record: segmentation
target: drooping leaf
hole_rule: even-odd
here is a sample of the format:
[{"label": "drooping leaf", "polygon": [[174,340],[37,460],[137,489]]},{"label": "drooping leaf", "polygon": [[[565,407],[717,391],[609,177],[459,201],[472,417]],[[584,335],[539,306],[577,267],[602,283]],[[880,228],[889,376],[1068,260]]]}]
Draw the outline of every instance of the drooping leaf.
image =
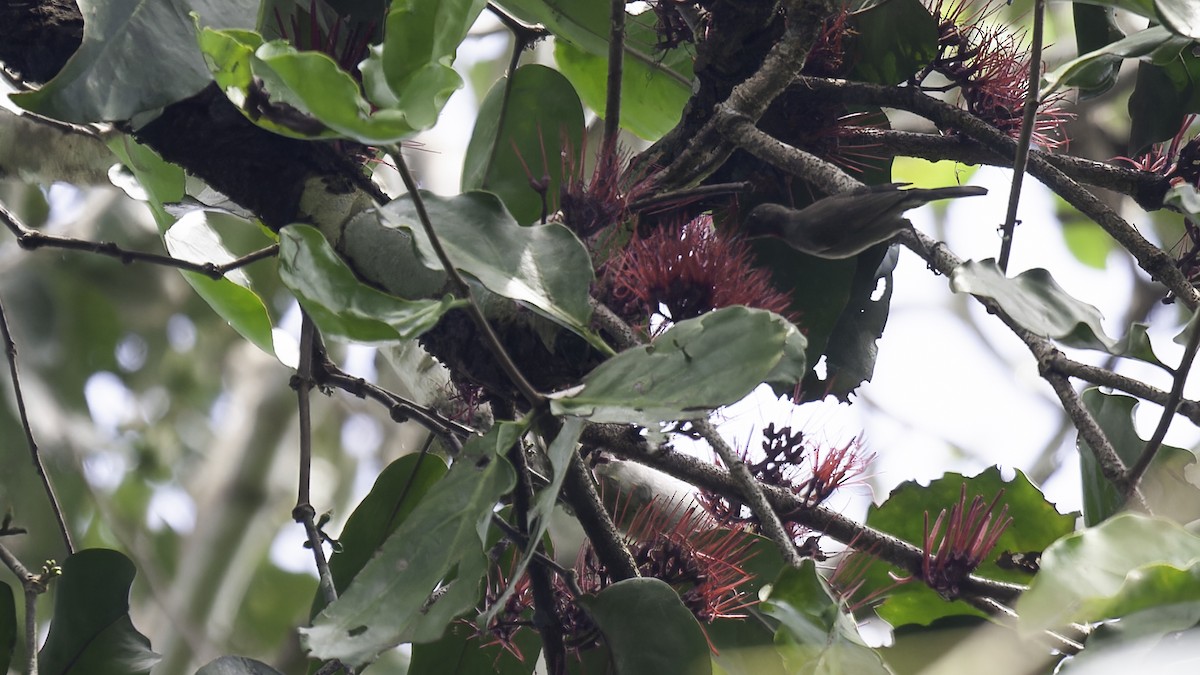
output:
[{"label": "drooping leaf", "polygon": [[849,61],[853,66],[847,78],[887,85],[895,85],[904,82],[933,60],[937,53],[938,27],[936,18],[917,0],[890,0],[872,4],[865,10],[852,13],[849,17],[849,24],[854,31]]},{"label": "drooping leaf", "polygon": [[1151,62],[1139,62],[1134,90],[1129,99],[1128,108],[1131,122],[1127,155],[1136,157],[1152,144],[1172,138],[1179,130],[1188,114],[1200,111],[1200,88],[1196,85],[1200,76],[1200,56],[1195,55],[1185,44],[1183,49],[1176,51],[1166,51],[1162,58],[1156,58]]},{"label": "drooping leaf", "polygon": [[306,225],[292,225],[281,230],[279,264],[281,278],[324,334],[329,337],[369,344],[382,344],[414,338],[433,326],[444,313],[465,303],[450,296],[437,300],[405,300],[379,291],[359,281],[317,229]]},{"label": "drooping leaf", "polygon": [[195,26],[189,12],[198,12],[200,24],[224,28],[255,26],[259,2],[255,0],[77,0],[84,20],[84,42],[57,76],[38,90],[11,96],[19,105],[45,116],[76,123],[127,120],[139,113],[163,107],[197,93],[212,80],[195,40]]},{"label": "drooping leaf", "polygon": [[616,675],[653,675],[657,673],[677,673],[681,675],[702,675],[712,672],[708,646],[700,626],[691,612],[684,606],[675,590],[661,580],[650,578],[635,578],[613,584],[595,596],[577,599],[601,630]]},{"label": "drooping leaf", "polygon": [[[1075,514],[1061,514],[1021,472],[1010,482],[1003,481],[999,468],[992,467],[972,478],[949,472],[925,487],[911,480],[897,487],[882,504],[869,509],[866,522],[870,526],[924,549],[924,525],[922,513],[928,513],[931,524],[943,509],[948,510],[959,501],[963,485],[967,485],[967,504],[977,495],[989,503],[1002,489],[1004,493],[995,508],[996,516],[1005,505],[1013,521],[975,572],[987,578],[1020,583],[1028,583],[1029,577],[1025,571],[1003,569],[995,562],[1003,551],[1020,553],[1041,551],[1060,537],[1074,530]],[[877,610],[878,614],[895,627],[911,624],[928,625],[943,616],[983,616],[978,611],[961,601],[947,602],[918,580],[898,585],[888,573],[896,570],[885,563],[872,560],[864,575],[864,584],[854,597],[865,597],[875,591],[889,589],[886,600]]]},{"label": "drooping leaf", "polygon": [[704,415],[708,410],[740,400],[775,371],[785,357],[794,361],[791,372],[803,371],[802,354],[788,345],[795,345],[799,331],[783,318],[764,310],[732,306],[678,323],[656,339],[653,344],[628,350],[603,363],[585,377],[582,386],[555,396],[551,404],[554,414],[580,416],[595,422],[626,422],[653,426],[660,421],[695,418]]},{"label": "drooping leaf", "polygon": [[[570,230],[559,224],[520,227],[495,195],[481,192],[469,192],[448,198],[422,192],[421,197],[441,243],[454,266],[477,280],[490,291],[519,302],[579,334],[599,348],[608,349],[588,327],[591,311],[587,295],[593,276],[590,259],[585,248]],[[380,212],[388,225],[404,228],[412,234],[423,262],[429,269],[441,269],[441,264],[421,224],[411,197],[406,195],[383,206]]]},{"label": "drooping leaf", "polygon": [[[1139,490],[1156,514],[1187,522],[1200,518],[1200,489],[1186,478],[1196,459],[1195,455],[1187,450],[1162,445],[1139,485]],[[1147,442],[1139,437],[1134,426],[1134,409],[1139,400],[1123,394],[1107,394],[1092,386],[1081,394],[1083,401],[1127,467],[1135,465]],[[1124,496],[1105,478],[1093,449],[1080,437],[1076,446],[1080,454],[1084,515],[1085,525],[1095,525],[1117,513],[1125,504]]]},{"label": "drooping leaf", "polygon": [[[1116,25],[1114,9],[1080,3],[1073,3],[1072,8],[1077,54],[1081,57],[1105,48],[1125,37],[1125,33]],[[1080,99],[1084,100],[1096,97],[1111,89],[1116,83],[1121,64],[1121,58],[1108,60],[1098,59],[1093,63],[1082,67],[1078,72],[1071,76],[1072,82],[1069,86],[1078,86]]]},{"label": "drooping leaf", "polygon": [[521,424],[499,423],[485,436],[470,440],[448,474],[431,488],[430,492],[354,578],[347,591],[318,615],[310,628],[301,629],[302,640],[315,658],[336,659],[355,666],[367,663],[383,651],[403,642],[428,642],[440,639],[448,623],[478,602],[481,580],[486,571],[485,538],[494,505],[513,486],[513,472],[503,455],[525,430]]},{"label": "drooping leaf", "polygon": [[1174,33],[1196,40],[1200,40],[1200,8],[1195,3],[1188,0],[1155,0],[1154,5],[1158,19]]},{"label": "drooping leaf", "polygon": [[1153,26],[1107,44],[1067,62],[1045,75],[1045,83],[1039,93],[1039,97],[1045,97],[1063,86],[1095,89],[1103,84],[1102,74],[1113,68],[1118,68],[1123,59],[1148,57],[1156,62],[1170,54],[1177,54],[1189,41],[1172,34],[1162,26]]},{"label": "drooping leaf", "polygon": [[1114,340],[1104,333],[1099,312],[1095,307],[1075,299],[1056,283],[1046,269],[1030,269],[1013,278],[1007,278],[992,259],[980,261],[968,261],[954,270],[950,281],[953,291],[991,298],[998,303],[1008,315],[1029,331],[1072,347],[1097,350],[1120,356],[1126,356],[1161,365],[1150,347],[1144,330],[1132,330],[1125,340]]},{"label": "drooping leaf", "polygon": [[800,569],[786,568],[771,587],[769,595],[759,609],[780,622],[774,642],[789,672],[876,673],[883,675],[889,672],[878,654],[864,644],[852,619],[831,596],[811,559],[806,559]]},{"label": "drooping leaf", "polygon": [[159,658],[150,648],[149,640],[133,626],[129,613],[129,592],[135,573],[134,564],[120,552],[104,549],[86,549],[73,554],[62,563],[62,577],[57,581],[53,615],[49,633],[39,655],[39,673],[46,675],[148,675]]},{"label": "drooping leaf", "polygon": [[222,656],[199,669],[195,675],[282,675],[279,671],[266,664],[250,658],[234,656]]},{"label": "drooping leaf", "polygon": [[[540,489],[528,514],[530,525],[527,536],[529,542],[540,542],[547,532],[568,468],[576,450],[576,445],[583,428],[583,420],[578,418],[564,419],[558,433],[548,450],[547,454],[553,472],[548,484]],[[503,592],[477,620],[476,624],[482,628],[490,625],[497,614],[505,609],[505,604],[515,589],[515,584],[509,583]],[[510,571],[506,571],[508,578],[514,580],[521,578],[537,550],[532,544],[520,557]]]},{"label": "drooping leaf", "polygon": [[[582,153],[583,109],[570,83],[558,72],[537,64],[530,64],[517,69],[511,80],[498,80],[481,104],[474,131],[465,156],[462,180],[462,190],[485,190],[497,194],[520,225],[534,224],[542,216],[544,196],[548,211],[553,211],[563,184],[565,167],[561,152]],[[541,180],[548,175],[549,179],[543,195],[539,195],[530,184],[531,180]]]},{"label": "drooping leaf", "polygon": [[425,129],[433,126],[441,109],[451,94],[463,84],[452,66],[457,48],[486,4],[485,0],[404,0],[392,4],[387,20],[384,43],[370,48],[370,55],[362,64],[363,84],[372,102],[382,108],[402,111],[405,117],[415,129]]},{"label": "drooping leaf", "polygon": [[[692,90],[692,62],[694,57],[686,46],[663,51],[659,49],[652,11],[636,15],[627,15],[623,62],[621,126],[647,140],[655,140],[675,125]],[[510,0],[503,5],[522,19],[546,26],[556,37],[555,59],[558,67],[574,86],[585,103],[599,114],[604,115],[611,3],[606,0]]]},{"label": "drooping leaf", "polygon": [[[337,538],[341,548],[330,556],[329,567],[335,590],[342,593],[385,541],[407,518],[433,487],[446,474],[447,466],[440,457],[430,454],[408,454],[394,461],[379,474],[371,490],[356,507]],[[323,596],[319,592],[314,599],[312,615],[316,615],[325,605]]]},{"label": "drooping leaf", "polygon": [[1171,521],[1126,512],[1113,517],[1097,526],[1066,536],[1047,549],[1042,555],[1041,570],[1017,604],[1021,632],[1027,635],[1041,630],[1059,628],[1070,622],[1094,622],[1156,607],[1200,600],[1200,538]]}]

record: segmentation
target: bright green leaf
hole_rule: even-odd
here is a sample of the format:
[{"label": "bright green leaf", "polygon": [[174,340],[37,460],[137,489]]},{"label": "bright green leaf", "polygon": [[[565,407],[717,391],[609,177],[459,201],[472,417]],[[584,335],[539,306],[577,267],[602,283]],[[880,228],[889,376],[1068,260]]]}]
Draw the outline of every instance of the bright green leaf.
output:
[{"label": "bright green leaf", "polygon": [[700,675],[712,672],[708,647],[704,634],[691,611],[684,606],[675,590],[661,580],[650,578],[635,578],[613,584],[593,597],[584,597],[577,599],[602,632],[616,675],[653,675],[667,673],[683,675]]},{"label": "bright green leaf", "polygon": [[1101,324],[1102,317],[1097,309],[1072,297],[1056,283],[1047,270],[1038,268],[1025,271],[1013,278],[1007,278],[992,259],[980,262],[968,261],[953,271],[950,282],[953,291],[990,298],[998,303],[1005,312],[1027,330],[1072,347],[1103,351],[1114,355],[1131,357],[1160,365],[1149,346],[1144,332],[1132,331],[1125,340],[1117,341],[1106,335]]},{"label": "bright green leaf", "polygon": [[[329,560],[329,567],[335,590],[342,593],[389,536],[402,524],[435,484],[446,474],[447,467],[444,461],[435,454],[407,454],[391,463],[378,475],[372,488],[351,514],[338,538],[342,550],[333,553]],[[326,606],[322,596],[319,592],[314,599],[313,616]]]},{"label": "bright green leaf", "polygon": [[[583,109],[570,83],[558,72],[537,64],[530,64],[517,69],[511,81],[501,80],[494,85],[481,105],[472,137],[465,156],[462,180],[462,190],[485,190],[497,194],[520,224],[532,224],[542,216],[544,196],[548,210],[553,211],[568,168],[559,152],[578,154],[583,151]],[[545,176],[550,176],[544,195],[539,195],[530,184],[531,179],[541,180]]]},{"label": "bright green leaf", "polygon": [[[608,349],[588,328],[591,312],[587,294],[593,277],[590,259],[585,248],[570,230],[559,224],[520,227],[495,195],[481,192],[470,192],[447,198],[422,191],[421,197],[441,243],[454,266],[477,280],[488,290],[521,303],[583,336],[599,348]],[[441,269],[441,265],[421,224],[410,196],[406,195],[382,207],[381,212],[388,225],[407,229],[415,240],[423,262],[429,269]]]},{"label": "bright green leaf", "polygon": [[[1072,8],[1073,22],[1075,30],[1076,52],[1081,57],[1104,48],[1124,38],[1125,34],[1116,23],[1114,10],[1110,8],[1073,2]],[[1073,85],[1079,88],[1080,100],[1086,100],[1101,95],[1116,85],[1122,59],[1110,60],[1098,59],[1072,76]]]},{"label": "bright green leaf", "polygon": [[1059,628],[1071,622],[1090,622],[1113,618],[1150,608],[1200,600],[1200,539],[1177,524],[1162,519],[1128,513],[1115,516],[1095,527],[1065,537],[1043,552],[1040,571],[1017,604],[1021,632],[1028,635],[1042,630]]},{"label": "bright green leaf", "polygon": [[[453,466],[359,572],[344,594],[324,609],[310,628],[301,629],[302,640],[317,659],[338,659],[355,666],[369,662],[381,652],[403,642],[431,642],[441,637],[448,623],[479,601],[480,581],[486,572],[485,537],[494,506],[513,484],[515,475],[502,454],[523,434],[524,426],[500,422],[485,436],[470,440]],[[426,605],[435,590],[439,592],[437,600]]]},{"label": "bright green leaf", "polygon": [[[882,504],[868,509],[867,525],[923,548],[925,534],[922,513],[928,513],[931,524],[942,510],[947,510],[959,501],[962,488],[966,484],[968,505],[976,495],[989,502],[1003,489],[1004,494],[996,506],[996,515],[1005,505],[1013,521],[975,572],[988,578],[1021,583],[1029,581],[1029,575],[1021,571],[1001,569],[995,562],[1001,551],[1030,552],[1041,551],[1060,537],[1074,530],[1075,514],[1061,514],[1020,471],[1011,483],[1003,481],[999,468],[992,467],[971,479],[951,472],[925,486],[912,481],[903,483],[895,489]],[[856,597],[862,597],[888,587],[887,599],[877,610],[880,616],[896,627],[911,624],[927,625],[944,616],[980,616],[979,612],[962,601],[948,602],[920,582],[897,585],[889,573],[896,570],[885,563],[872,560],[864,576],[865,582]]]},{"label": "bright green leaf", "polygon": [[[241,335],[269,354],[274,354],[271,319],[260,297],[249,288],[249,280],[239,269],[220,279],[215,279],[193,272],[184,272],[184,277],[202,298]],[[172,256],[193,262],[223,264],[237,258],[224,247],[219,236],[209,224],[209,220],[227,219],[242,220],[230,215],[197,210],[189,213],[177,221],[164,235],[165,244]]]},{"label": "bright green leaf", "polygon": [[653,344],[628,350],[603,363],[584,378],[582,387],[554,397],[552,408],[555,414],[583,416],[595,422],[624,422],[653,425],[660,421],[703,417],[708,410],[740,400],[779,368],[785,356],[793,362],[787,372],[803,371],[802,354],[796,348],[798,330],[790,323],[769,311],[733,306],[678,323],[656,339]]},{"label": "bright green leaf", "polygon": [[62,563],[62,577],[56,581],[54,612],[49,633],[39,655],[39,674],[48,675],[147,675],[160,657],[150,649],[149,640],[134,628],[129,615],[129,590],[135,575],[134,564],[120,552],[104,549],[86,549],[73,554]]},{"label": "bright green leaf", "polygon": [[1045,84],[1039,93],[1039,97],[1045,97],[1063,86],[1096,87],[1096,72],[1098,68],[1107,67],[1117,64],[1124,59],[1150,57],[1156,60],[1163,54],[1179,52],[1189,41],[1174,35],[1163,26],[1152,26],[1067,62],[1045,75]]},{"label": "bright green leaf", "polygon": [[13,100],[27,109],[49,117],[77,123],[126,120],[139,113],[160,108],[193,95],[205,87],[211,79],[200,52],[195,48],[195,27],[188,13],[196,10],[202,24],[220,27],[252,27],[256,21],[258,0],[78,0],[80,11],[86,17],[83,43],[56,77],[36,91],[11,95]]},{"label": "bright green leaf", "polygon": [[324,334],[329,337],[369,344],[380,344],[414,338],[433,326],[444,313],[464,303],[449,296],[439,300],[406,300],[381,292],[359,281],[324,238],[320,231],[307,225],[291,225],[281,231],[279,265],[281,278]]},{"label": "bright green leaf", "polygon": [[259,661],[243,657],[231,656],[223,656],[209,663],[196,672],[196,675],[282,675],[279,671]]}]

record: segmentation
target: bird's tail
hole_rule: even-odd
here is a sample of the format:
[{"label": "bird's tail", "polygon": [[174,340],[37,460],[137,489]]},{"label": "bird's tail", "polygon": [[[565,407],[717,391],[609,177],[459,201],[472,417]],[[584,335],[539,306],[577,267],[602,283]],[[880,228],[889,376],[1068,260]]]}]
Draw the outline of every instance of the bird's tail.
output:
[{"label": "bird's tail", "polygon": [[988,189],[978,186],[950,186],[938,188],[913,188],[904,191],[911,201],[922,204],[938,200],[982,195],[987,194]]}]

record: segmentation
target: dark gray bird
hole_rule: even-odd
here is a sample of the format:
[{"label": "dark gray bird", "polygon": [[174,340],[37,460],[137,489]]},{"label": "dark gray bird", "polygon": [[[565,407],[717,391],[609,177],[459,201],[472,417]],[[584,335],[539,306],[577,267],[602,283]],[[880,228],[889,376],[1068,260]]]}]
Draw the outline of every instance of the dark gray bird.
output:
[{"label": "dark gray bird", "polygon": [[987,194],[987,189],[976,186],[957,186],[927,189],[920,188],[902,189],[910,183],[892,183],[858,189],[823,198],[800,210],[777,204],[762,204],[752,209],[743,222],[743,231],[750,237],[770,236],[782,239],[795,249],[814,256],[830,259],[840,259],[852,257],[877,244],[888,241],[911,224],[902,218],[906,211],[936,200]]}]

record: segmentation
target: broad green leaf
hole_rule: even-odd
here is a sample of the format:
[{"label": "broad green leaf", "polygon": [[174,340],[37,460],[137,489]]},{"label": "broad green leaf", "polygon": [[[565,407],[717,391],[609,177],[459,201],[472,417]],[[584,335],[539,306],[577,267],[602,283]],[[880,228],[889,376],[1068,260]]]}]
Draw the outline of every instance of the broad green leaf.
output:
[{"label": "broad green leaf", "polygon": [[85,18],[83,43],[58,75],[37,91],[12,95],[13,100],[23,107],[46,116],[77,123],[126,120],[139,113],[160,108],[193,95],[205,87],[211,79],[201,54],[195,47],[195,26],[188,12],[197,11],[202,25],[221,27],[250,27],[254,25],[258,8],[258,0],[77,0],[80,10]]},{"label": "broad green leaf", "polygon": [[1165,58],[1157,58],[1150,62],[1139,62],[1134,90],[1129,99],[1128,106],[1131,123],[1127,156],[1137,156],[1152,144],[1172,138],[1179,130],[1188,114],[1200,111],[1200,88],[1196,85],[1200,77],[1200,56],[1195,55],[1190,47],[1177,51],[1166,52]]},{"label": "broad green leaf", "polygon": [[462,80],[452,68],[455,52],[486,4],[485,0],[399,0],[394,2],[388,16],[384,44],[370,47],[370,56],[362,63],[363,84],[372,102],[383,108],[401,110],[415,129],[432,128],[441,109],[451,94],[462,85]]},{"label": "broad green leaf", "polygon": [[17,621],[15,600],[11,586],[4,582],[0,582],[0,672],[8,672],[12,660],[17,634]]},{"label": "broad green leaf", "polygon": [[1097,73],[1118,66],[1123,59],[1148,57],[1156,61],[1168,54],[1177,54],[1189,41],[1173,34],[1162,26],[1152,26],[1069,61],[1044,76],[1045,84],[1039,93],[1039,97],[1044,97],[1064,86],[1094,88],[1098,86]]},{"label": "broad green leaf", "polygon": [[[438,456],[426,453],[405,455],[390,464],[379,474],[371,490],[351,514],[338,538],[342,550],[333,553],[328,562],[335,589],[341,594],[385,541],[406,519],[447,471],[446,463]],[[318,593],[314,599],[312,615],[316,615],[325,605],[323,596]]]},{"label": "broad green leaf", "polygon": [[[249,280],[242,271],[236,270],[218,280],[194,272],[183,272],[185,279],[204,300],[241,335],[269,354],[274,354],[271,319],[262,300],[249,286]],[[209,220],[229,219],[242,220],[227,214],[192,211],[181,218],[164,233],[165,245],[172,256],[193,262],[223,264],[237,258],[224,247],[219,236],[209,224]]]},{"label": "broad green leaf", "polygon": [[585,417],[594,422],[626,422],[651,426],[661,421],[702,417],[709,410],[740,400],[779,368],[782,358],[793,360],[791,372],[803,370],[802,355],[795,349],[797,329],[783,318],[764,310],[733,306],[678,323],[656,339],[653,344],[628,350],[603,363],[585,377],[581,387],[557,395],[551,403],[554,414]]},{"label": "broad green leaf", "polygon": [[700,675],[712,672],[708,646],[701,628],[692,613],[684,606],[675,590],[661,580],[650,578],[635,578],[616,583],[592,597],[584,597],[577,599],[602,632],[616,675],[652,675],[666,673],[685,675]]},{"label": "broad green leaf", "polygon": [[447,296],[439,300],[405,300],[379,291],[359,281],[324,238],[320,231],[307,225],[291,225],[281,230],[279,262],[280,276],[284,283],[296,296],[301,305],[327,337],[369,344],[381,344],[414,338],[433,326],[444,313],[465,303]]},{"label": "broad green leaf", "polygon": [[[1076,2],[1072,6],[1072,10],[1077,54],[1081,57],[1105,48],[1124,38],[1125,34],[1116,23],[1114,9]],[[1073,86],[1078,87],[1080,99],[1084,100],[1096,97],[1111,89],[1116,83],[1121,64],[1121,59],[1110,60],[1098,59],[1072,76]]]},{"label": "broad green leaf", "polygon": [[[644,12],[638,15],[627,15],[623,64],[621,126],[648,140],[656,139],[675,125],[692,90],[694,56],[687,46],[665,51],[658,49],[653,12]],[[507,0],[502,4],[522,19],[546,26],[556,37],[556,63],[587,105],[603,116],[604,112],[611,3],[607,0]]]},{"label": "broad green leaf", "polygon": [[852,13],[849,18],[849,23],[854,32],[848,61],[853,65],[847,78],[887,85],[902,84],[937,56],[938,21],[919,0],[890,0],[871,5],[868,9]]},{"label": "broad green leaf", "polygon": [[282,675],[279,671],[266,664],[250,658],[231,656],[222,656],[199,669],[195,675]]},{"label": "broad green leaf", "polygon": [[474,627],[461,623],[453,623],[442,638],[435,642],[412,645],[412,656],[407,675],[478,675],[484,673],[499,675],[531,675],[538,662],[537,654],[542,646],[537,632],[530,628],[519,629],[513,639],[522,659],[498,644],[489,644],[491,636],[478,634]]},{"label": "broad green leaf", "polygon": [[[373,660],[380,652],[403,642],[431,642],[441,637],[448,623],[478,602],[480,582],[486,572],[485,539],[494,506],[513,484],[513,472],[503,455],[525,430],[521,424],[499,423],[485,436],[470,440],[447,475],[439,481],[355,577],[345,592],[319,614],[310,628],[301,629],[302,640],[315,658],[338,659],[355,667]],[[430,602],[431,594],[438,591],[437,600]]]},{"label": "broad green leaf", "polygon": [[215,79],[227,96],[250,119],[260,126],[276,133],[298,138],[323,138],[346,137],[368,144],[395,143],[424,127],[412,121],[405,110],[394,107],[383,107],[374,111],[362,95],[358,83],[329,56],[315,51],[301,51],[283,41],[264,42],[258,34],[247,31],[205,29],[200,36],[200,45],[208,59]]},{"label": "broad green leaf", "polygon": [[998,303],[1005,312],[1027,330],[1072,347],[1102,351],[1119,356],[1125,356],[1161,365],[1150,348],[1144,330],[1132,330],[1125,340],[1114,340],[1104,333],[1099,312],[1094,306],[1082,302],[1069,295],[1056,283],[1047,270],[1038,268],[1025,271],[1013,278],[1007,278],[992,259],[980,261],[968,261],[953,271],[950,282],[953,291],[990,298]]},{"label": "broad green leaf", "polygon": [[[462,179],[462,190],[485,190],[497,194],[519,224],[533,224],[542,216],[544,196],[547,209],[552,212],[557,201],[567,168],[562,153],[579,153],[583,151],[583,109],[570,83],[558,72],[540,65],[532,64],[517,69],[511,80],[500,80],[492,88],[480,107],[473,134],[465,155]],[[544,195],[539,195],[531,185],[531,180],[542,180],[544,176],[550,177]]]},{"label": "broad green leaf", "polygon": [[49,633],[39,655],[39,674],[48,675],[147,675],[160,657],[150,649],[149,640],[134,628],[129,615],[129,592],[135,573],[134,564],[120,552],[104,549],[86,549],[73,554],[62,563],[62,577],[56,581],[54,612]]},{"label": "broad green leaf", "polygon": [[1144,672],[1181,673],[1190,671],[1188,664],[1193,663],[1200,635],[1196,628],[1200,621],[1200,601],[1177,603],[1123,615],[1117,621],[1104,623],[1096,627],[1087,640],[1087,648],[1063,663],[1057,672],[1063,675],[1085,675],[1112,671],[1116,660]]},{"label": "broad green leaf", "polygon": [[[1173,518],[1181,522],[1189,522],[1200,517],[1200,490],[1186,478],[1196,460],[1195,455],[1187,450],[1163,445],[1139,485],[1142,494],[1157,515]],[[1136,463],[1147,443],[1138,436],[1134,426],[1134,409],[1138,403],[1138,399],[1122,394],[1107,394],[1092,386],[1083,392],[1082,399],[1127,467]],[[1104,476],[1090,446],[1079,437],[1077,443],[1080,459],[1085,524],[1090,526],[1102,522],[1122,509],[1125,499]]]},{"label": "broad green leaf", "polygon": [[768,598],[761,605],[762,611],[780,622],[774,642],[789,672],[883,674],[889,672],[878,654],[864,644],[852,619],[831,596],[811,559],[806,559],[800,569],[785,569],[771,587]]},{"label": "broad green leaf", "polygon": [[1020,630],[1025,634],[1061,627],[1071,622],[1094,622],[1156,607],[1200,600],[1200,539],[1177,524],[1162,519],[1128,513],[1115,516],[1095,527],[1065,537],[1043,552],[1040,571],[1015,607],[1020,617]]},{"label": "broad green leaf", "polygon": [[[552,472],[549,483],[540,489],[529,512],[530,527],[527,536],[530,542],[541,542],[547,531],[569,466],[576,451],[576,445],[583,428],[583,420],[578,418],[568,418],[563,420],[558,433],[547,452]],[[498,613],[504,610],[506,602],[515,590],[515,583],[509,583],[503,592],[477,620],[476,624],[482,628],[490,625]],[[537,546],[531,545],[506,574],[511,581],[521,578],[537,550]]]},{"label": "broad green leaf", "polygon": [[[1041,551],[1060,537],[1074,530],[1075,514],[1061,514],[1021,472],[1010,482],[1003,481],[999,468],[992,467],[972,478],[949,472],[926,487],[910,480],[898,486],[881,505],[869,508],[866,521],[869,526],[893,535],[920,548],[925,548],[923,514],[928,513],[930,523],[934,522],[943,509],[948,510],[959,501],[963,484],[967,486],[967,505],[977,495],[989,503],[1002,489],[1005,493],[995,507],[994,515],[1006,506],[1013,521],[975,571],[986,578],[1022,583],[1030,581],[1027,573],[1001,569],[995,561],[1003,551],[1022,552]],[[965,615],[982,616],[979,612],[961,601],[947,602],[917,579],[898,585],[888,572],[896,572],[889,564],[873,560],[864,575],[865,584],[856,594],[856,598],[865,597],[873,592],[890,588],[885,601],[877,610],[878,614],[895,627],[911,624],[927,625],[942,617]]]},{"label": "broad green leaf", "polygon": [[1190,0],[1155,0],[1154,4],[1159,19],[1174,33],[1196,40],[1200,40],[1200,6]]},{"label": "broad green leaf", "polygon": [[[519,226],[495,194],[470,192],[447,198],[422,191],[421,197],[441,243],[454,266],[477,280],[490,291],[519,302],[588,339],[597,348],[609,349],[587,328],[591,314],[588,292],[593,276],[590,259],[581,242],[564,226],[557,224],[528,227]],[[430,269],[441,269],[441,264],[418,218],[410,194],[382,206],[381,213],[388,225],[406,228],[413,236],[423,263]]]}]

